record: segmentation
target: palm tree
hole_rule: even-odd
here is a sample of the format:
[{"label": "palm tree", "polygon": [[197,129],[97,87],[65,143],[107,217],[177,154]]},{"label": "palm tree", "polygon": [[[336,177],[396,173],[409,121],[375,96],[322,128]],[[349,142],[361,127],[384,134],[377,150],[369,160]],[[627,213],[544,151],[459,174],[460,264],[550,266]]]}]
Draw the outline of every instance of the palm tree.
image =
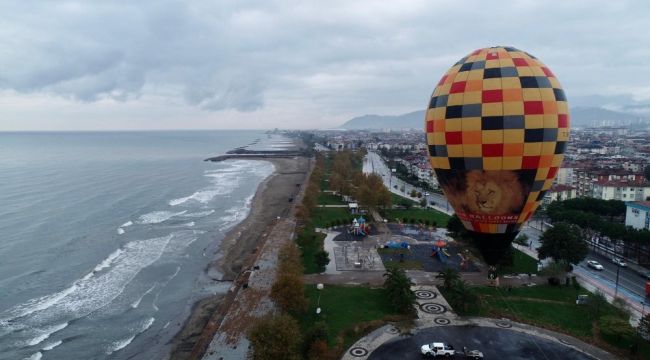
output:
[{"label": "palm tree", "polygon": [[451,302],[457,307],[457,311],[462,310],[458,312],[466,313],[469,304],[475,303],[478,299],[478,298],[475,292],[466,281],[461,280],[457,280],[452,284],[451,295]]},{"label": "palm tree", "polygon": [[387,297],[392,304],[403,313],[408,313],[413,311],[413,305],[416,301],[415,293],[410,289],[414,284],[406,274],[403,269],[394,266],[388,268],[386,273],[382,275],[387,278],[384,283],[384,287]]},{"label": "palm tree", "polygon": [[457,282],[460,278],[459,272],[453,268],[447,267],[440,272],[436,275],[436,279],[437,278],[443,279],[443,287],[446,291],[447,290],[451,289],[455,282]]}]

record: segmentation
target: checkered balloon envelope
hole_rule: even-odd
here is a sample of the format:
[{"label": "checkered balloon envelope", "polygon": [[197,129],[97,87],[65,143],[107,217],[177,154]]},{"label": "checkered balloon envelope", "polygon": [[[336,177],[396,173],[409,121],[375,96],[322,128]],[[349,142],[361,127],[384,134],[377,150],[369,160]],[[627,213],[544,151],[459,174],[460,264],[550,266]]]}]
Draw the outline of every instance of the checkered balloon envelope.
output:
[{"label": "checkered balloon envelope", "polygon": [[478,233],[497,234],[516,233],[524,222],[530,218],[551,186],[561,164],[569,135],[569,115],[566,97],[557,79],[550,69],[534,56],[512,47],[491,47],[477,50],[462,58],[447,71],[438,83],[431,97],[426,115],[426,135],[431,164],[442,188],[450,203],[467,229]]}]

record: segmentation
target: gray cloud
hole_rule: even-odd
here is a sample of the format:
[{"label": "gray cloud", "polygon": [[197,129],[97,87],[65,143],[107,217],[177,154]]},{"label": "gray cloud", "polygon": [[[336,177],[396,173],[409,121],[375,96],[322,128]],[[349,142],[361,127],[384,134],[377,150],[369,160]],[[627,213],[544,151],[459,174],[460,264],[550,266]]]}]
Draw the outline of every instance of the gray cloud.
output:
[{"label": "gray cloud", "polygon": [[[97,102],[137,103],[145,97],[157,97],[161,108],[180,99],[188,106],[216,113],[227,112],[230,120],[240,111],[278,117],[275,122],[305,127],[304,118],[310,116],[316,126],[327,126],[347,116],[370,112],[393,113],[421,108],[442,73],[459,58],[477,48],[495,45],[512,45],[526,50],[541,58],[557,74],[570,96],[584,97],[598,95],[616,103],[616,95],[650,101],[648,33],[644,29],[650,21],[650,5],[644,1],[526,1],[508,2],[415,0],[406,2],[344,1],[163,1],[157,0],[101,2],[85,1],[13,1],[0,2],[0,89],[30,96],[53,96],[80,102],[90,107]],[[142,128],[152,124],[141,114]],[[20,118],[19,109],[14,108],[11,117]],[[279,118],[285,114],[290,107],[290,118]]]}]

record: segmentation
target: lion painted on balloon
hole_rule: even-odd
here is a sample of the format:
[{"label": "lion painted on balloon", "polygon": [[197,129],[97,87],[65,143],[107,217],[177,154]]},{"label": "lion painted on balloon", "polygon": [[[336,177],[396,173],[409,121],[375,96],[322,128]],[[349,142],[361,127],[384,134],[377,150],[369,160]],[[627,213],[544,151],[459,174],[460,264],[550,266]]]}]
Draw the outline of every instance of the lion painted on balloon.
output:
[{"label": "lion painted on balloon", "polygon": [[448,189],[447,197],[454,208],[459,209],[467,213],[495,215],[516,214],[520,212],[524,204],[525,190],[520,181],[516,172],[512,171],[491,171],[473,170],[466,173],[462,188]]}]

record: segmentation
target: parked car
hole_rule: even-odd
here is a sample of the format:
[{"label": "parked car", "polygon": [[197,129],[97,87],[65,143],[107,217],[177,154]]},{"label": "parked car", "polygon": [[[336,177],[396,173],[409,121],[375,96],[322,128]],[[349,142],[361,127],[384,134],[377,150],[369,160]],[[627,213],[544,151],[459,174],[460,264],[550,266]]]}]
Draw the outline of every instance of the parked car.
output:
[{"label": "parked car", "polygon": [[483,354],[481,351],[477,350],[468,350],[467,347],[463,347],[463,353],[465,358],[468,359],[483,359]]},{"label": "parked car", "polygon": [[612,257],[612,262],[617,265],[623,267],[627,267],[627,264],[620,258],[614,257],[613,259]]},{"label": "parked car", "polygon": [[602,265],[598,262],[594,260],[588,260],[587,263],[588,267],[593,268],[593,269],[602,271],[604,269]]},{"label": "parked car", "polygon": [[450,357],[455,355],[455,351],[452,345],[446,344],[442,342],[432,342],[434,343],[426,344],[421,346],[421,351],[422,355],[429,356],[436,356],[434,357],[441,356]]}]

